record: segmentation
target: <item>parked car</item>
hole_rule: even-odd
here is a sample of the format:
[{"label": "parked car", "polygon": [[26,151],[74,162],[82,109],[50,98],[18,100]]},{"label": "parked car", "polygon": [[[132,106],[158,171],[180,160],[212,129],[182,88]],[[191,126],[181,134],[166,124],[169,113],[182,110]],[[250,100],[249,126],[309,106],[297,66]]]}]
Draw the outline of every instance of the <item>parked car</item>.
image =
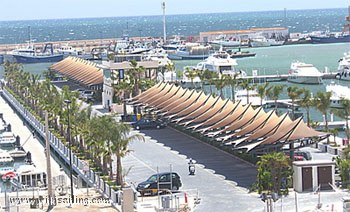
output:
[{"label": "parked car", "polygon": [[[163,173],[155,174],[149,177],[146,181],[139,183],[136,189],[139,192],[143,195],[148,194],[153,195],[157,194],[158,188],[158,183],[159,185],[159,190],[162,192],[167,192],[165,191],[170,190],[174,191],[179,190],[179,189],[182,185],[180,177],[177,173],[173,172],[165,172]],[[169,177],[172,176],[172,178]]]},{"label": "parked car", "polygon": [[163,121],[159,119],[149,119],[141,118],[141,119],[133,123],[132,124],[133,127],[138,130],[141,129],[150,129],[154,128],[158,129],[162,128],[166,126],[166,123]]},{"label": "parked car", "polygon": [[312,157],[310,152],[306,151],[295,151],[294,154],[296,156],[301,156],[305,158],[307,160],[312,160]]},{"label": "parked car", "polygon": [[85,91],[80,91],[80,98],[84,100],[84,101],[91,102],[89,101],[94,101],[94,91],[90,90],[83,90]]}]

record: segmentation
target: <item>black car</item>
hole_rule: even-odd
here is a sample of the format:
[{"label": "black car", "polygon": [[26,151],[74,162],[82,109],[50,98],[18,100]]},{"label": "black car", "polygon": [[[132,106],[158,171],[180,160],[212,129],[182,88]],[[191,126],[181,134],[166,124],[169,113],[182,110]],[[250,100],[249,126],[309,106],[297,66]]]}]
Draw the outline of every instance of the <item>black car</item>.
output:
[{"label": "black car", "polygon": [[139,130],[140,129],[150,129],[154,128],[158,129],[162,128],[166,126],[166,124],[165,122],[160,120],[161,119],[146,119],[142,118],[134,123],[132,123],[132,125],[135,129]]},{"label": "black car", "polygon": [[[138,184],[137,189],[141,194],[141,195],[150,194],[152,195],[157,194],[158,187],[158,183],[159,185],[159,190],[163,192],[165,192],[169,190],[175,191],[179,189],[182,185],[180,177],[177,173],[173,172],[165,172],[163,173],[155,174],[151,176],[145,181]],[[172,179],[169,177],[172,176]],[[158,182],[159,179],[159,183]]]}]

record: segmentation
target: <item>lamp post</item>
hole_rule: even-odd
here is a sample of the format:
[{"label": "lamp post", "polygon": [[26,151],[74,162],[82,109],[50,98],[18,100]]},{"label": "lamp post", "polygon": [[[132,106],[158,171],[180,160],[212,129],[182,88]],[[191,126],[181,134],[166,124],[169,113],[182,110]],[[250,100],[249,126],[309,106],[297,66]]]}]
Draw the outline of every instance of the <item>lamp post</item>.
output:
[{"label": "lamp post", "polygon": [[71,195],[71,204],[74,203],[73,183],[73,176],[72,163],[72,159],[71,142],[70,124],[70,108],[69,106],[71,102],[70,100],[64,100],[64,101],[67,105],[67,114],[68,120],[67,118],[68,123],[68,127],[67,131],[68,137],[69,151],[69,155],[70,177],[70,181],[71,187],[70,185]]}]

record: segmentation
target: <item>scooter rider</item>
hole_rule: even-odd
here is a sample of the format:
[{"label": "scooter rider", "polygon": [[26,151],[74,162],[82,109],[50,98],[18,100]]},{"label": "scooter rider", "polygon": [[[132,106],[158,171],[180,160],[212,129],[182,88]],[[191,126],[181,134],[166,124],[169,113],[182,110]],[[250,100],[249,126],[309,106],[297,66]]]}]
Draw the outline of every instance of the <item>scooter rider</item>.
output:
[{"label": "scooter rider", "polygon": [[192,158],[191,157],[188,163],[189,173],[190,175],[194,175],[195,171],[195,166],[193,160],[192,162]]}]

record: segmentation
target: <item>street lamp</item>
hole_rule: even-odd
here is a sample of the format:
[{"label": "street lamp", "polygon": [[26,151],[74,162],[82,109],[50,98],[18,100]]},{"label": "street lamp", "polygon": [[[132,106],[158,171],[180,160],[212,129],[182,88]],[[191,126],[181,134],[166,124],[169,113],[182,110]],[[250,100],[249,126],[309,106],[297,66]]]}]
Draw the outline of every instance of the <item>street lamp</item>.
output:
[{"label": "street lamp", "polygon": [[70,124],[70,110],[69,106],[71,102],[71,101],[66,99],[66,100],[63,101],[66,103],[67,107],[68,127],[67,131],[68,137],[69,150],[69,154],[70,176],[70,181],[71,187],[70,185],[71,195],[71,204],[74,203],[73,183],[73,177],[72,162],[72,158],[71,141]]}]

